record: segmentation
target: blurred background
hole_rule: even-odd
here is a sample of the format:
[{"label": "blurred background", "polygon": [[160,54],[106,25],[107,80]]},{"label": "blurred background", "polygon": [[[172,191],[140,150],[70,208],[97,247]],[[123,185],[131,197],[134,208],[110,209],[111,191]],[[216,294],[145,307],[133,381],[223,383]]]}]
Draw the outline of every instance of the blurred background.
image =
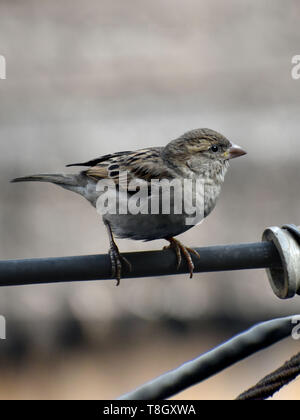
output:
[{"label": "blurred background", "polygon": [[[291,78],[291,57],[299,53],[299,21],[300,5],[297,0],[281,1],[155,0],[86,0],[38,1],[0,0],[0,52],[7,60],[7,80],[0,80],[0,259],[67,256],[108,252],[108,240],[100,218],[92,207],[80,196],[47,184],[9,184],[10,178],[40,172],[62,172],[66,164],[86,160],[115,151],[162,145],[192,128],[211,127],[248,150],[247,156],[232,163],[217,207],[204,223],[179,237],[186,245],[195,246],[260,241],[263,230],[269,226],[300,222],[299,170],[300,82]],[[186,276],[124,280],[117,289],[114,281],[59,284],[0,288],[0,312],[7,320],[7,340],[0,340],[0,398],[112,399],[206,351],[256,322],[299,312],[299,297],[281,302],[271,291],[265,271],[253,271],[198,274],[191,280]],[[176,396],[182,399],[232,399],[299,351],[299,343],[289,339]],[[147,243],[119,240],[121,252],[163,248],[164,240]],[[300,382],[296,381],[276,395],[276,399],[299,398]]]}]

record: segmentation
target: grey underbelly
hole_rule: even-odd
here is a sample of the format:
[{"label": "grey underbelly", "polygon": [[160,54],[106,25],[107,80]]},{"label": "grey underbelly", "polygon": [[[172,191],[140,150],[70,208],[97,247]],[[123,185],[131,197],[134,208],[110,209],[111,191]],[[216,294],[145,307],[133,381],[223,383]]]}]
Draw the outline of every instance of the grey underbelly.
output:
[{"label": "grey underbelly", "polygon": [[103,216],[104,220],[109,222],[115,235],[120,238],[128,238],[136,240],[141,240],[150,241],[150,240],[166,238],[176,236],[186,231],[195,225],[186,225],[186,216],[182,215],[166,215],[162,214],[156,215],[151,214],[121,215],[116,215],[108,214]]},{"label": "grey underbelly", "polygon": [[[117,202],[117,212],[115,208],[105,214],[99,210],[99,204],[104,196],[95,189],[95,186],[91,185],[89,189],[86,188],[82,191],[76,191],[90,201],[97,209],[98,213],[102,215],[104,221],[109,221],[113,232],[118,238],[128,238],[138,240],[151,240],[172,237],[183,233],[202,221],[213,209],[220,191],[220,187],[212,185],[205,185],[205,190],[196,195],[192,193],[195,212],[193,213],[184,211],[186,205],[182,203],[182,210],[180,214],[176,214],[174,207],[174,202],[178,203],[178,196],[171,194],[170,201],[170,212],[165,214],[160,207],[159,214],[152,214],[151,210],[150,199],[146,199],[143,203],[146,210],[146,215],[142,211],[135,214],[128,210],[125,214],[119,214],[119,204],[125,202],[128,206],[128,197],[126,192],[116,192],[113,190],[105,195],[110,198],[112,203]],[[161,206],[160,195],[158,200]],[[181,202],[183,195],[179,200]]]},{"label": "grey underbelly", "polygon": [[[128,197],[119,193],[117,200],[117,207],[112,209],[117,211],[109,211],[103,215],[103,220],[109,222],[114,233],[117,237],[124,238],[129,238],[137,240],[151,240],[172,237],[180,234],[186,231],[201,221],[204,217],[205,211],[203,207],[203,199],[202,195],[196,202],[199,204],[189,208],[183,203],[182,199],[183,195],[170,194],[170,197],[164,203],[160,194],[154,206],[152,200],[153,196],[146,196],[145,200],[139,201],[138,207],[132,206],[130,200],[127,202]],[[126,208],[126,214],[120,214],[120,204]],[[126,200],[126,206],[123,205]]]}]

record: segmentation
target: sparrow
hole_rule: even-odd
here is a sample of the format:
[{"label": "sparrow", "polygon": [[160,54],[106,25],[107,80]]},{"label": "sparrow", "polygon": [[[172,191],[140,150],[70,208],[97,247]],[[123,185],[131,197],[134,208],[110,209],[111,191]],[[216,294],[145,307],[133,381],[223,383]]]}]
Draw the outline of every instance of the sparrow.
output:
[{"label": "sparrow", "polygon": [[[49,182],[81,195],[97,208],[97,201],[105,194],[103,188],[99,188],[99,182],[111,182],[115,189],[115,197],[118,210],[103,212],[102,218],[108,234],[110,246],[109,251],[112,268],[112,277],[120,283],[123,264],[127,265],[131,270],[131,263],[124,257],[120,253],[114,237],[148,241],[159,239],[166,239],[169,243],[168,248],[174,249],[177,257],[177,269],[185,257],[189,268],[190,277],[193,276],[194,266],[191,254],[201,257],[195,250],[185,246],[175,237],[203,221],[215,207],[231,159],[247,154],[241,147],[231,142],[221,134],[211,129],[202,128],[192,130],[171,141],[165,147],[152,147],[131,151],[125,151],[108,154],[86,162],[67,165],[67,167],[80,166],[88,168],[74,174],[37,174],[14,179],[10,182],[38,181]],[[193,216],[195,216],[192,224],[187,224],[187,217],[192,215],[186,211],[176,212],[175,207],[178,194],[174,191],[170,195],[170,205],[169,212],[162,211],[163,192],[160,190],[158,210],[154,212],[129,212],[119,211],[126,200],[126,206],[135,192],[129,188],[130,182],[141,181],[147,186],[148,195],[146,201],[147,206],[153,196],[150,189],[153,180],[177,181],[183,186],[186,180],[191,181],[191,185],[187,189],[185,198],[189,198],[195,203]],[[201,192],[195,190],[194,186],[198,181],[202,187]],[[179,201],[184,200],[180,196]]]}]

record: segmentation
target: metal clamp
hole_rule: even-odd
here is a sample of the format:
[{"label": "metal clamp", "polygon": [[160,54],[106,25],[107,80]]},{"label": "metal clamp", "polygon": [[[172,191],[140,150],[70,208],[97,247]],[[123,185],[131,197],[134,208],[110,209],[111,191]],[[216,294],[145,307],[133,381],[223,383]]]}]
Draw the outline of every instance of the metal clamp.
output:
[{"label": "metal clamp", "polygon": [[296,294],[300,294],[300,231],[298,226],[290,224],[292,225],[285,225],[281,228],[277,227],[270,227],[265,230],[263,234],[262,240],[265,241],[273,242],[281,258],[282,268],[268,268],[266,269],[269,281],[276,296],[282,299],[287,299],[292,297]]}]

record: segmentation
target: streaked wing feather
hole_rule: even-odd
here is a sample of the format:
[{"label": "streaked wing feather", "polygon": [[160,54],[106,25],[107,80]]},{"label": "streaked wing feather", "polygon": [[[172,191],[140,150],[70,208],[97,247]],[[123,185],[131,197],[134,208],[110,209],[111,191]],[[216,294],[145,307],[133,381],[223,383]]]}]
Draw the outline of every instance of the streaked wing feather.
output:
[{"label": "streaked wing feather", "polygon": [[122,152],[118,152],[111,154],[104,155],[89,161],[81,163],[77,163],[71,164],[66,165],[66,167],[79,166],[87,166],[92,167],[102,162],[106,162],[113,158],[118,157],[132,153],[131,151],[124,151]]},{"label": "streaked wing feather", "polygon": [[159,179],[172,177],[170,170],[166,166],[161,156],[162,148],[148,148],[135,151],[136,152],[123,152],[110,155],[106,155],[107,157],[97,161],[97,164],[83,172],[88,176],[97,180],[105,178],[113,179],[116,184],[121,183],[122,185],[122,178],[118,174],[126,172],[128,182],[133,179],[141,179],[148,182],[152,179]]}]

